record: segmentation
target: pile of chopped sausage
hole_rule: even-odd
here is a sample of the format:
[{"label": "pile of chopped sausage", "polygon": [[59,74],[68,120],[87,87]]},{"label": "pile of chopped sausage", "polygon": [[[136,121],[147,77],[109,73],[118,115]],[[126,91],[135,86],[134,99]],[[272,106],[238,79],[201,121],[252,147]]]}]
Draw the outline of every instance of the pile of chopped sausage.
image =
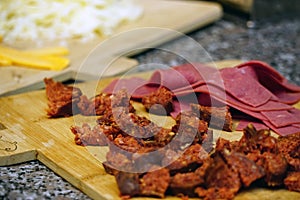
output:
[{"label": "pile of chopped sausage", "polygon": [[[273,188],[284,187],[289,190],[300,192],[300,131],[276,138],[270,135],[270,129],[256,129],[252,124],[248,124],[243,130],[243,135],[239,141],[230,141],[214,135],[214,129],[233,131],[231,105],[221,103],[213,104],[198,104],[204,101],[199,98],[197,103],[191,102],[178,110],[178,99],[174,98],[174,94],[188,94],[186,86],[178,86],[183,83],[177,82],[175,86],[165,80],[163,73],[155,73],[151,79],[151,84],[143,79],[134,78],[129,80],[115,80],[100,94],[90,99],[83,95],[79,88],[64,85],[49,79],[45,79],[49,108],[47,114],[51,117],[71,116],[75,114],[90,115],[98,115],[97,124],[93,127],[86,123],[81,126],[72,126],[70,130],[74,133],[76,144],[84,146],[91,145],[108,146],[109,150],[103,165],[107,173],[111,174],[115,177],[121,196],[127,198],[138,196],[164,197],[169,194],[181,197],[199,197],[205,199],[233,199],[236,194],[245,188],[252,186],[272,187]],[[159,115],[171,115],[175,120],[175,125],[170,128],[160,127],[148,119],[137,115],[132,104],[133,100],[141,102],[147,111]],[[281,105],[272,94],[269,100],[264,93],[264,100],[270,104],[260,106],[272,107]],[[289,91],[290,96],[295,97],[294,102],[298,93]],[[298,87],[284,82],[292,90]],[[199,85],[193,89],[202,85],[191,81],[190,84]],[[133,92],[132,79],[136,82]],[[288,111],[295,111],[285,104]],[[176,69],[181,72],[186,71],[181,68]],[[156,84],[159,80],[165,84]],[[240,97],[246,101],[247,96]],[[251,100],[253,104],[259,101]],[[285,96],[277,92],[278,96]],[[116,85],[121,83],[122,88]],[[277,79],[276,74],[271,74]],[[210,92],[216,90],[210,88]],[[140,88],[135,87],[140,84]]]}]

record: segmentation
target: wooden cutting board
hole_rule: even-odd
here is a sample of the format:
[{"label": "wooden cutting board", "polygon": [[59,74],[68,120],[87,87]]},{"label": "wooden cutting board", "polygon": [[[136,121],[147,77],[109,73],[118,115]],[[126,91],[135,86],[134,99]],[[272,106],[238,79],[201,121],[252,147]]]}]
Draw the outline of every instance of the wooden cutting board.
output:
[{"label": "wooden cutting board", "polygon": [[[137,20],[132,22],[124,23],[116,30],[114,35],[103,37],[84,43],[77,41],[68,41],[68,46],[70,50],[70,55],[71,65],[64,70],[56,72],[52,71],[31,69],[16,67],[0,67],[0,96],[14,94],[41,88],[43,85],[41,81],[44,77],[54,77],[58,80],[63,81],[70,79],[76,79],[87,80],[99,78],[95,76],[95,70],[103,76],[109,76],[118,74],[127,70],[136,65],[137,61],[128,57],[144,51],[148,48],[153,48],[163,43],[179,37],[188,32],[204,26],[217,20],[222,16],[222,10],[219,4],[209,2],[195,1],[141,0],[136,0],[136,3],[142,6],[144,10],[142,16]],[[14,47],[24,49],[33,48],[37,44],[25,42],[14,43]],[[95,47],[97,51],[97,56],[92,57],[88,56]],[[55,42],[48,43],[44,41],[44,46],[55,46]],[[87,57],[89,62],[84,62]],[[86,67],[82,67],[83,61]]]},{"label": "wooden cutting board", "polygon": [[[94,199],[104,199],[111,200],[120,199],[118,195],[118,190],[113,176],[106,174],[100,162],[105,160],[105,154],[107,151],[107,147],[85,147],[79,146],[74,143],[74,136],[69,127],[75,124],[81,126],[83,122],[87,122],[91,124],[95,123],[96,117],[89,117],[78,115],[73,117],[54,119],[47,118],[46,114],[47,102],[46,95],[44,90],[37,91],[0,98],[0,166],[5,166],[37,159],[89,196]],[[234,199],[247,199],[251,200],[256,199],[262,200],[273,199],[300,199],[300,193],[292,192],[282,189],[278,190],[256,189],[252,189],[242,192]],[[78,85],[82,90],[85,95],[92,96],[96,94],[110,82],[113,78],[108,78],[95,82],[91,82],[83,83]],[[215,132],[228,139],[235,140],[241,138],[241,132],[234,132],[230,133],[222,132]],[[241,62],[239,61],[225,61],[216,63],[218,67],[224,67],[233,66]],[[150,77],[151,72],[131,75],[146,78]],[[154,198],[133,198],[144,200]],[[166,199],[179,199],[174,197],[169,197]],[[300,103],[297,104],[298,108],[300,108]]]}]

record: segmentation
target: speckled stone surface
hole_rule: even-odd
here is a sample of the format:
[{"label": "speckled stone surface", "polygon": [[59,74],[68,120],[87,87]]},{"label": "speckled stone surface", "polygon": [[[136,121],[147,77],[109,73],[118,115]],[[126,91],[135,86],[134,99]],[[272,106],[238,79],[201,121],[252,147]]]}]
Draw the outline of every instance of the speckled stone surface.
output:
[{"label": "speckled stone surface", "polygon": [[[242,20],[228,20],[225,18],[213,24],[189,34],[188,37],[178,39],[163,45],[158,49],[150,50],[145,53],[134,57],[141,63],[155,63],[152,65],[141,65],[133,70],[132,72],[151,70],[157,67],[165,67],[177,65],[187,61],[184,59],[186,55],[190,61],[194,61],[205,62],[213,60],[232,59],[237,59],[248,60],[255,59],[264,61],[270,64],[287,78],[300,86],[300,43],[299,39],[300,31],[300,21],[294,20],[287,20],[270,24],[264,24],[254,29],[250,29],[246,28],[246,21]],[[0,167],[0,199],[7,199],[11,200],[16,199],[20,200],[43,199],[89,199],[87,196],[72,186],[67,182],[58,176],[38,161],[32,161],[22,164],[5,167]],[[200,50],[194,47],[199,45],[204,48]],[[189,42],[192,37],[193,42]],[[168,52],[162,49],[170,50]]]},{"label": "speckled stone surface", "polygon": [[16,165],[4,167],[0,167],[0,199],[7,200],[42,200],[47,199],[64,200],[73,199],[77,200],[88,199],[90,198],[75,188],[69,183],[53,172],[44,165],[38,161],[32,161]]}]

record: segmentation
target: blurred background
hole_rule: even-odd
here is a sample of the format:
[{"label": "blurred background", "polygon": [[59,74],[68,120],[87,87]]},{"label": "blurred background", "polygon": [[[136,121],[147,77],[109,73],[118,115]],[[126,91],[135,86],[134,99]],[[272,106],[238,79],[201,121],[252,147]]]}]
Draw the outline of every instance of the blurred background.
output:
[{"label": "blurred background", "polygon": [[300,17],[300,6],[298,0],[289,0],[285,1],[277,0],[271,0],[267,1],[261,0],[211,0],[209,1],[217,2],[223,5],[225,12],[230,13],[234,13],[238,15],[246,17],[250,22],[247,26],[252,27],[258,23],[274,21],[280,20],[286,18],[294,19]]}]

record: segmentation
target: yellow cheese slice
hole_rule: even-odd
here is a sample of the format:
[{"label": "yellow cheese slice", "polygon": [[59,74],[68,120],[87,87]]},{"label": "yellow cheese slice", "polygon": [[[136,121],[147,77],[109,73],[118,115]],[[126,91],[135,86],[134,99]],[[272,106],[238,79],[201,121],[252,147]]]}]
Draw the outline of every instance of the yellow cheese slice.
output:
[{"label": "yellow cheese slice", "polygon": [[0,66],[7,66],[12,65],[12,61],[2,56],[0,56]]},{"label": "yellow cheese slice", "polygon": [[23,52],[29,55],[33,55],[50,56],[64,56],[69,54],[69,50],[65,47],[44,47],[46,48],[42,48],[26,50]]},{"label": "yellow cheese slice", "polygon": [[9,60],[15,65],[34,68],[52,70],[61,70],[68,66],[70,62],[69,59],[61,57],[56,56],[52,56],[46,55],[48,56],[39,55],[29,54],[23,51],[17,50],[9,47],[5,47],[0,45],[0,56],[7,60]]}]

